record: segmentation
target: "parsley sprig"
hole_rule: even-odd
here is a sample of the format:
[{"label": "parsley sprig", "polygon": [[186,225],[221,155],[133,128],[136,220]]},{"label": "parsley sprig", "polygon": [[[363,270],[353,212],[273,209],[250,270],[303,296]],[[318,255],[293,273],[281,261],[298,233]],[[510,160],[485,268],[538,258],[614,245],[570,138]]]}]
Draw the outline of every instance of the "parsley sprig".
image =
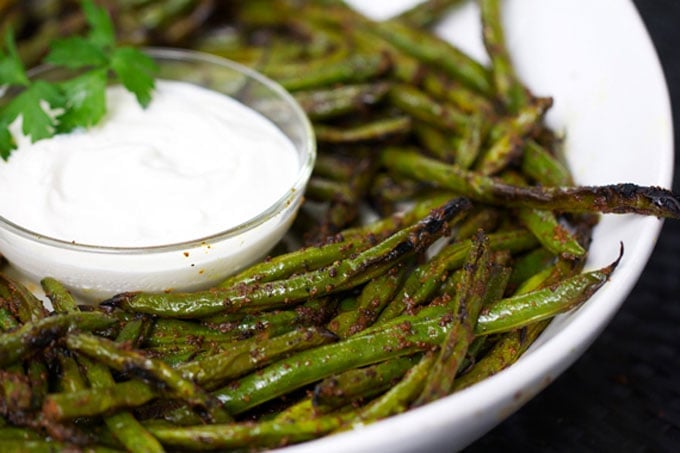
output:
[{"label": "parsley sprig", "polygon": [[34,142],[79,128],[85,128],[97,125],[106,113],[106,88],[111,76],[136,96],[139,103],[145,107],[149,104],[154,86],[154,77],[157,72],[156,64],[151,58],[136,48],[124,46],[117,46],[114,26],[106,10],[98,6],[91,0],[83,0],[82,7],[89,29],[85,36],[74,36],[56,40],[52,44],[44,62],[57,66],[75,70],[75,77],[59,82],[51,82],[43,80],[30,80],[25,67],[19,56],[12,32],[8,31],[5,40],[5,48],[0,48],[0,87],[16,87],[23,88],[21,92],[0,108],[0,157],[6,161],[16,146],[16,142],[8,127],[21,115],[22,120],[22,132]]}]

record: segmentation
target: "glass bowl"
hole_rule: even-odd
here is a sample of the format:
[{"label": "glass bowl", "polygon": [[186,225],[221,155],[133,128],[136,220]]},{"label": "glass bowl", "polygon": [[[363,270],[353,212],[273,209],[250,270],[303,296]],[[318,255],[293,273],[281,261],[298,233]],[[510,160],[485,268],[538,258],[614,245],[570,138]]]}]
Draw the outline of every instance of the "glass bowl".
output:
[{"label": "glass bowl", "polygon": [[[256,111],[269,120],[292,142],[299,159],[299,165],[294,182],[275,202],[261,212],[243,223],[207,237],[199,237],[183,242],[151,246],[118,247],[78,244],[39,234],[0,216],[0,252],[12,266],[28,279],[36,282],[48,276],[58,279],[76,294],[88,300],[104,299],[122,291],[189,291],[208,287],[262,258],[281,238],[290,226],[301,203],[305,187],[313,168],[316,152],[313,130],[305,114],[296,102],[283,88],[255,71],[225,59],[191,51],[154,48],[146,51],[160,66],[159,79],[187,82],[225,94]],[[63,71],[55,68],[39,68],[33,76],[48,79],[58,79],[63,76]]]}]

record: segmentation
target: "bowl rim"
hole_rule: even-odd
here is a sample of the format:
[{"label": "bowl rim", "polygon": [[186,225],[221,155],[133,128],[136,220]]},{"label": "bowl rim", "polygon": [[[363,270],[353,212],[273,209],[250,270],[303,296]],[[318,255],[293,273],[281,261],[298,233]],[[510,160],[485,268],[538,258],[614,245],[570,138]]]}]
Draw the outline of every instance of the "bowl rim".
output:
[{"label": "bowl rim", "polygon": [[[265,86],[286,103],[292,112],[293,116],[302,126],[304,134],[302,145],[303,154],[294,183],[280,197],[264,210],[246,221],[222,231],[210,235],[184,241],[148,246],[110,246],[75,242],[57,238],[42,234],[22,226],[0,215],[0,228],[8,231],[30,241],[75,252],[122,255],[129,255],[183,251],[233,238],[262,224],[276,216],[291,204],[296,195],[302,195],[313,169],[317,153],[315,134],[310,120],[296,99],[278,83],[252,68],[222,57],[192,50],[167,47],[143,47],[143,52],[155,60],[197,62],[219,66],[239,73]],[[29,71],[29,76],[49,69],[51,65],[41,65]]]}]

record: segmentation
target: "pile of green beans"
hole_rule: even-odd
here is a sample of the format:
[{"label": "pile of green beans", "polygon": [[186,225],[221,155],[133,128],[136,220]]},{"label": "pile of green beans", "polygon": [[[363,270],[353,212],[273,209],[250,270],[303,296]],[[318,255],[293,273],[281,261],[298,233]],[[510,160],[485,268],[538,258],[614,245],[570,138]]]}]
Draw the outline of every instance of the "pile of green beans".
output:
[{"label": "pile of green beans", "polygon": [[[373,22],[338,0],[171,1],[101,1],[111,9],[123,41],[141,44],[182,46],[226,56],[262,71],[291,91],[312,120],[318,141],[318,159],[294,228],[272,256],[206,290],[187,293],[123,293],[94,305],[81,305],[60,282],[46,276],[41,283],[53,306],[50,311],[20,283],[0,275],[0,443],[3,451],[47,451],[71,449],[91,451],[260,450],[307,441],[392,416],[464,389],[512,365],[542,332],[553,317],[578,307],[607,282],[619,259],[600,269],[584,271],[591,234],[600,213],[628,213],[680,219],[680,201],[666,189],[623,184],[594,187],[576,186],[562,156],[561,139],[542,122],[553,101],[533,95],[516,76],[501,28],[500,0],[479,0],[484,42],[491,61],[486,67],[428,30],[462,0],[427,0],[389,21]],[[0,0],[0,32],[10,27],[20,32],[20,51],[27,61],[42,54],[53,37],[78,30],[83,24],[71,2]]]}]

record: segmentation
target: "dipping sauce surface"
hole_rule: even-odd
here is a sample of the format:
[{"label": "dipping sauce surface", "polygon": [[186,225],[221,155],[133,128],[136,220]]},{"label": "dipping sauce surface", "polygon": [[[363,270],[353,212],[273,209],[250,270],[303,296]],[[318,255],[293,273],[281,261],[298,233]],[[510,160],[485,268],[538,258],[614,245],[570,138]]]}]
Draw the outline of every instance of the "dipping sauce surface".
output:
[{"label": "dipping sauce surface", "polygon": [[140,247],[184,242],[219,233],[247,221],[266,209],[287,193],[294,184],[299,166],[297,154],[291,141],[268,120],[253,110],[226,96],[188,83],[160,80],[151,103],[147,109],[142,109],[133,96],[121,87],[110,87],[107,93],[107,115],[99,126],[32,143],[26,138],[20,139],[8,162],[0,162],[0,189],[9,196],[0,197],[0,215],[21,226],[40,234],[80,244],[121,247]]}]

